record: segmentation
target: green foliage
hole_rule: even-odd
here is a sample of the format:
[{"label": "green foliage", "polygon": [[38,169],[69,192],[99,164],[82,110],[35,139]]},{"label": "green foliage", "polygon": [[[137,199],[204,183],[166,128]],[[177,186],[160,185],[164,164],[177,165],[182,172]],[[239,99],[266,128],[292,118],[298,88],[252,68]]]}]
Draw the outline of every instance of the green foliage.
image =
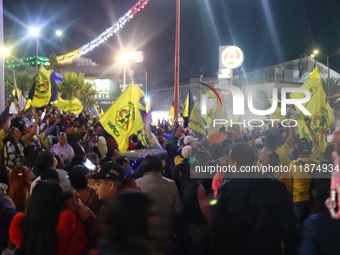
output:
[{"label": "green foliage", "polygon": [[17,87],[21,90],[21,87],[24,93],[24,97],[27,98],[30,89],[34,81],[34,74],[29,73],[26,71],[18,71],[16,72],[6,72],[5,75],[5,95],[6,97],[10,97],[12,96],[12,92],[14,88],[14,76],[12,75],[15,75]]},{"label": "green foliage", "polygon": [[[328,90],[328,79],[322,79],[322,83],[325,93],[326,91],[327,96],[333,96],[339,94],[340,94],[340,79],[330,78],[329,85],[329,93]],[[335,97],[330,100],[329,101],[330,106],[333,108],[334,108],[336,102],[339,97]]]},{"label": "green foliage", "polygon": [[[86,81],[85,80],[85,77],[83,73],[78,74],[71,72],[69,73],[64,73],[63,76],[64,78],[62,82],[59,86],[58,88],[60,95],[63,99],[68,100],[72,98],[73,96],[79,99],[82,103],[84,107],[91,106],[95,104],[94,95],[96,94],[96,90],[93,88],[92,84]],[[90,78],[86,78],[88,80],[90,80]]]}]

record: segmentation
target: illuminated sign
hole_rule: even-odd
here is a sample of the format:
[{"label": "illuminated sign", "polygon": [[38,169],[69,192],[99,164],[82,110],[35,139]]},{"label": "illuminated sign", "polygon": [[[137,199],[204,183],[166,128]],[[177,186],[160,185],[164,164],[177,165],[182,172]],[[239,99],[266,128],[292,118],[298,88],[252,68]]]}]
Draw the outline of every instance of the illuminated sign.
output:
[{"label": "illuminated sign", "polygon": [[220,46],[220,69],[224,68],[228,68],[233,69],[237,68],[243,64],[244,58],[243,51],[242,53],[241,49],[236,46]]},{"label": "illuminated sign", "polygon": [[144,52],[142,51],[137,51],[133,52],[123,52],[120,57],[121,62],[125,62],[124,63],[132,61],[134,63],[140,63],[144,61]]}]

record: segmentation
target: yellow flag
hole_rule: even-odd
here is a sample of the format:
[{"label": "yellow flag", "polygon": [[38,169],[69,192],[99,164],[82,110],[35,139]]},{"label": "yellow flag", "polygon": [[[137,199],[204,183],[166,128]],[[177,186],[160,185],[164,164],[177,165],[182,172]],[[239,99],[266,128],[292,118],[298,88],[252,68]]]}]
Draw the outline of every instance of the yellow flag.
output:
[{"label": "yellow flag", "polygon": [[183,117],[189,117],[189,93],[186,98],[185,105],[183,113]]},{"label": "yellow flag", "polygon": [[207,113],[205,118],[205,122],[208,128],[209,126],[210,128],[212,121],[212,120],[215,114],[216,108],[215,109],[211,109],[207,110]]},{"label": "yellow flag", "polygon": [[94,105],[94,109],[97,113],[99,117],[102,117],[104,114],[104,110],[98,105]]},{"label": "yellow flag", "polygon": [[[202,137],[206,136],[206,132],[205,125],[204,125],[202,117],[194,100],[191,92],[189,88],[189,91],[185,108],[186,108],[188,108],[188,116],[189,114],[188,121],[188,127],[195,132],[196,136],[199,136],[200,138],[204,138]],[[183,114],[184,118],[186,116]],[[186,109],[184,111],[185,114]]]},{"label": "yellow flag", "polygon": [[131,83],[128,87],[117,99],[105,112],[104,114],[99,120],[103,127],[117,142],[119,151],[126,151],[128,148],[128,144],[129,136],[133,134],[137,134],[143,130],[144,130],[144,125],[142,117],[139,109],[140,101],[144,96],[144,92],[137,86]]},{"label": "yellow flag", "polygon": [[[300,138],[306,138],[311,140],[310,135],[304,121],[305,117],[311,117],[311,127],[315,134],[317,138],[319,145],[320,150],[323,152],[327,145],[326,138],[326,133],[329,129],[333,116],[331,116],[332,112],[328,111],[329,107],[328,103],[326,101],[326,94],[323,88],[321,79],[317,67],[316,67],[302,86],[302,88],[309,90],[311,94],[311,98],[304,106],[313,116],[306,116],[301,112],[297,118],[298,127]],[[302,98],[301,93],[291,93],[290,98]]]},{"label": "yellow flag", "polygon": [[147,113],[148,112],[151,110],[151,106],[150,102],[148,102],[145,107]]},{"label": "yellow flag", "polygon": [[76,97],[72,97],[71,100],[65,100],[60,97],[59,97],[57,101],[54,102],[55,105],[62,110],[66,112],[70,112],[76,114],[77,114],[81,113],[83,109],[83,105],[82,104]]},{"label": "yellow flag", "polygon": [[[281,114],[281,109],[277,106],[274,112],[270,114],[270,119],[273,120],[281,121],[283,118],[283,116]],[[271,99],[269,100],[271,105],[272,105],[272,101],[274,100]]]},{"label": "yellow flag", "polygon": [[31,99],[31,105],[39,108],[49,104],[52,94],[52,89],[51,84],[50,77],[53,71],[54,70],[47,70],[42,66],[40,66],[38,74],[36,78],[36,81],[31,90],[29,98]]},{"label": "yellow flag", "polygon": [[188,126],[198,135],[197,133],[202,134],[204,137],[206,134],[206,130],[203,122],[202,117],[197,108],[196,104],[195,103],[190,113],[189,121]]},{"label": "yellow flag", "polygon": [[[228,119],[227,112],[225,108],[224,102],[223,104],[218,103],[216,107],[216,109],[214,113],[213,119]],[[208,129],[208,136],[210,136],[215,133],[219,132],[219,129],[223,127],[223,125],[215,125],[215,128],[213,124],[211,124]],[[227,130],[227,127],[226,128]]]},{"label": "yellow flag", "polygon": [[168,113],[168,117],[170,121],[174,121],[174,105],[172,104],[170,108]]}]

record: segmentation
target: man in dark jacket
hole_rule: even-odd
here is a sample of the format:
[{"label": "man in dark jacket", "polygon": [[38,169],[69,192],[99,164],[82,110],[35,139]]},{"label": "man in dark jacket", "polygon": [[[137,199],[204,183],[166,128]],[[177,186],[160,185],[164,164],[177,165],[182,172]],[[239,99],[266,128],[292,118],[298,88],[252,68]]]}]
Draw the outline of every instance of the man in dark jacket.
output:
[{"label": "man in dark jacket", "polygon": [[297,239],[294,218],[292,202],[284,185],[277,180],[269,178],[256,178],[248,173],[241,172],[248,166],[254,166],[255,156],[251,147],[245,143],[241,143],[234,146],[231,150],[229,156],[229,161],[236,171],[234,176],[220,188],[218,201],[215,206],[212,218],[212,224],[213,244],[214,254],[271,255],[296,254],[296,245]]}]

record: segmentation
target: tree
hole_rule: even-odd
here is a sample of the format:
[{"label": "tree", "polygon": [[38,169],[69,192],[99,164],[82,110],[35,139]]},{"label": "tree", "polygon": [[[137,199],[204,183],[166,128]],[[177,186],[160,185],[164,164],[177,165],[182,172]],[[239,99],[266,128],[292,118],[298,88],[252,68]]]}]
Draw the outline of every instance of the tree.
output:
[{"label": "tree", "polygon": [[[340,94],[340,79],[330,78],[329,85],[329,93],[328,90],[328,79],[322,79],[322,85],[324,90],[328,96],[335,96],[332,98],[328,101],[331,107],[334,108],[336,101],[338,100],[339,96],[336,96]],[[339,102],[339,101],[337,102],[338,104]]]},{"label": "tree", "polygon": [[32,85],[34,81],[34,74],[29,73],[26,71],[18,71],[13,73],[7,72],[5,75],[5,85],[6,83],[5,90],[5,96],[8,97],[12,97],[12,92],[14,88],[14,76],[15,74],[16,81],[18,88],[23,90],[24,94],[24,97],[27,98],[29,90],[30,90]]},{"label": "tree", "polygon": [[96,95],[96,90],[95,90],[90,82],[86,81],[87,80],[91,80],[91,78],[86,78],[85,80],[85,75],[82,73],[78,74],[71,72],[69,73],[64,73],[63,76],[64,78],[62,82],[59,86],[58,90],[60,94],[61,98],[65,99],[66,100],[70,100],[73,96],[79,99],[85,108],[85,107],[94,105],[95,102],[94,97],[95,93]]}]

